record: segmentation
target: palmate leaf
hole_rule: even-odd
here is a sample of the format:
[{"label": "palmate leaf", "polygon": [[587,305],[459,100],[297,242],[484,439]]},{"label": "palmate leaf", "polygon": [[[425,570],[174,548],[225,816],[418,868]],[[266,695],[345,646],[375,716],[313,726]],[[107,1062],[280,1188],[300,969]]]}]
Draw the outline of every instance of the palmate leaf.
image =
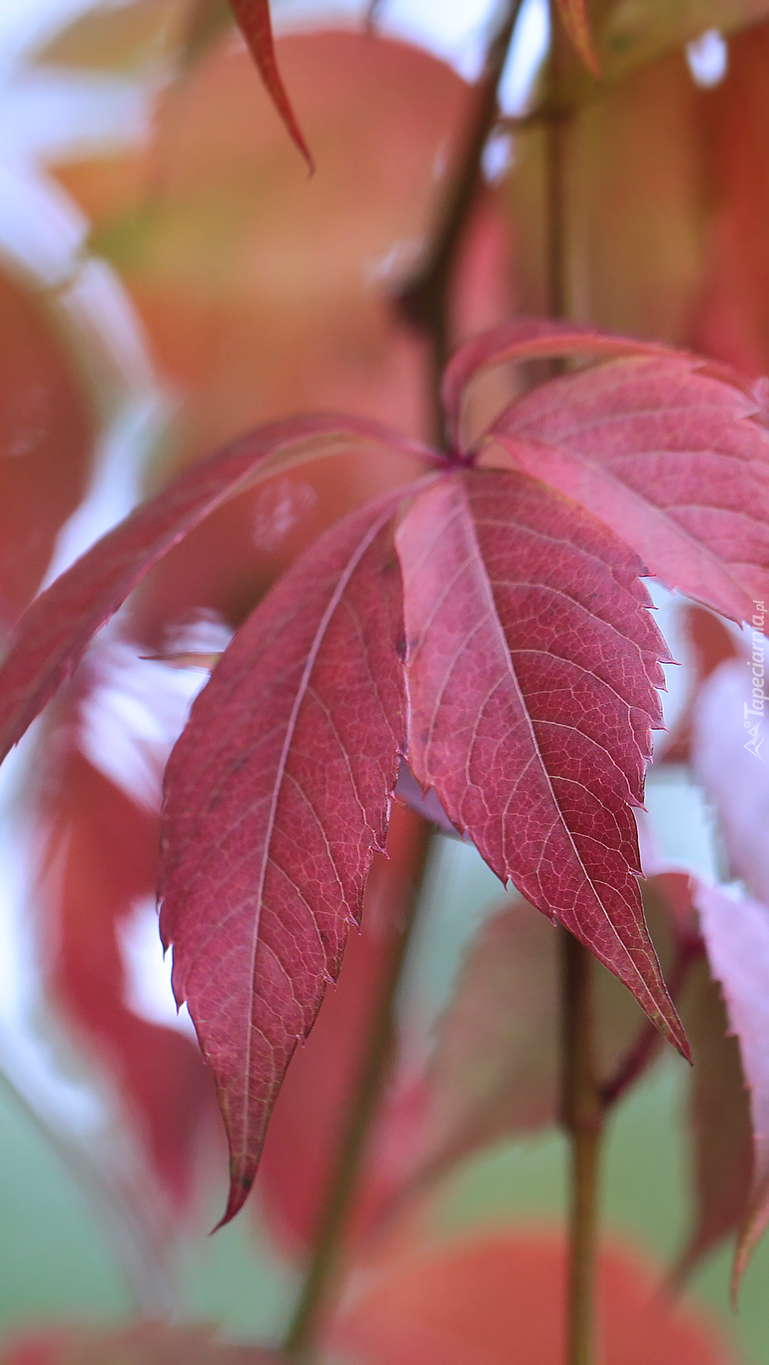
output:
[{"label": "palmate leaf", "polygon": [[231,1148],[231,1188],[224,1222],[239,1210],[253,1182],[269,1113],[294,1048],[312,1026],[328,982],[337,977],[350,924],[358,919],[373,851],[384,849],[389,804],[407,739],[406,698],[400,651],[402,620],[400,574],[392,540],[392,518],[404,490],[365,507],[333,528],[295,563],[241,627],[194,706],[190,722],[167,767],[161,876],[161,931],[165,944],[174,946],[173,985],[178,1002],[187,1000],[204,1053],[212,1063]]},{"label": "palmate leaf", "polygon": [[665,1034],[687,1053],[684,1034],[666,991],[641,908],[637,835],[631,807],[642,802],[645,767],[651,752],[651,726],[662,722],[657,687],[663,685],[664,642],[646,609],[650,602],[638,578],[640,563],[605,527],[572,503],[525,476],[474,470],[440,479],[417,498],[398,527],[397,544],[403,567],[412,727],[409,764],[424,787],[432,786],[452,823],[468,836],[504,883],[510,880],[533,905],[570,929],[632,992]]},{"label": "palmate leaf", "polygon": [[[469,344],[449,370],[446,393],[454,420],[471,377],[488,364],[571,351],[604,363],[544,384],[505,411],[489,440],[446,457],[360,418],[306,418],[266,426],[191,469],[92,549],[27,611],[0,675],[0,740],[8,749],[79,659],[91,635],[162,555],[225,499],[276,470],[350,446],[406,453],[442,473],[359,510],[302,557],[250,618],[216,670],[169,765],[162,884],[164,937],[174,945],[176,991],[186,999],[216,1075],[232,1150],[231,1217],[252,1181],[268,1113],[296,1040],[307,1033],[340,960],[348,925],[357,916],[372,852],[381,845],[400,756],[505,883],[512,881],[542,912],[566,925],[632,992],[663,1032],[685,1051],[685,1036],[665,990],[640,906],[637,838],[632,807],[641,803],[652,726],[659,724],[664,645],[648,613],[640,560],[594,512],[637,546],[663,526],[657,572],[691,590],[696,575],[706,599],[743,598],[764,572],[766,433],[747,382],[687,355],[574,327],[524,320]],[[714,556],[708,516],[685,528],[653,502],[680,474],[678,510],[702,463],[706,492],[726,528]],[[408,708],[403,695],[401,587],[387,523],[407,504],[395,538],[405,581]],[[729,556],[752,491],[748,567]],[[500,444],[531,471],[469,467],[498,456]]]}]

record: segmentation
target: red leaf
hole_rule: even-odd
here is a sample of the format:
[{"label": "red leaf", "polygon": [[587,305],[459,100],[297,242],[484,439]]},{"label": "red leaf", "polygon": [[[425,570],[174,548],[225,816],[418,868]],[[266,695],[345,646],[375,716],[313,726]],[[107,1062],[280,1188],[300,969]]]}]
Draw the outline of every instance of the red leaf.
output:
[{"label": "red leaf", "polygon": [[178,1203],[189,1194],[196,1140],[202,1117],[211,1111],[211,1086],[193,1041],[175,1030],[139,1017],[125,1004],[126,982],[118,935],[120,926],[139,898],[153,894],[157,870],[158,819],[143,811],[89,764],[62,729],[46,736],[44,753],[54,758],[44,773],[43,799],[38,813],[45,842],[45,869],[38,898],[43,919],[41,937],[47,946],[46,973],[58,1006],[92,1049],[96,1049],[116,1079],[128,1122],[146,1145],[163,1186]]},{"label": "red leaf", "polygon": [[[438,1247],[403,1245],[389,1250],[358,1282],[343,1304],[331,1334],[334,1355],[366,1365],[562,1365],[566,1352],[567,1252],[563,1241],[542,1231],[516,1235],[497,1230]],[[724,1365],[731,1359],[715,1323],[659,1293],[659,1269],[645,1264],[619,1245],[601,1249],[598,1274],[598,1354],[603,1365]]]},{"label": "red leaf", "polygon": [[586,66],[597,78],[600,74],[599,63],[594,43],[589,14],[589,0],[557,0],[557,4],[559,15],[576,51]]},{"label": "red leaf", "polygon": [[317,416],[272,423],[238,439],[181,474],[173,483],[100,540],[31,605],[20,621],[0,674],[0,762],[19,739],[64,679],[73,672],[94,632],[114,613],[155,562],[213,510],[242,489],[276,472],[352,445],[396,445],[434,463],[439,457],[424,447],[365,419]]},{"label": "red leaf", "polygon": [[266,88],[292,139],[307,161],[310,171],[314,171],[314,163],[288,98],[278,67],[274,47],[269,0],[229,0],[232,11]]},{"label": "red leaf", "polygon": [[695,894],[712,972],[722,985],[731,1030],[739,1040],[743,1071],[749,1090],[754,1143],[754,1166],[750,1199],[740,1232],[732,1276],[732,1291],[734,1296],[751,1254],[769,1220],[769,1063],[767,1059],[766,1039],[769,1034],[769,908],[757,901],[733,897],[718,888],[701,886]]},{"label": "red leaf", "polygon": [[694,1060],[689,1103],[695,1207],[693,1227],[676,1268],[676,1280],[684,1279],[711,1249],[742,1224],[750,1195],[752,1160],[752,1137],[749,1107],[736,1039],[728,1034],[728,1025],[721,995],[704,962],[698,963],[681,1002],[681,1013],[691,1042]]},{"label": "red leaf", "polygon": [[[430,1099],[419,1150],[414,1153],[412,1173],[417,1184],[429,1180],[476,1149],[557,1122],[559,1101],[560,1038],[558,941],[551,925],[518,895],[485,920],[465,959],[453,994],[438,1024],[435,1053],[430,1063],[425,1087]],[[593,962],[597,1074],[602,1085],[615,1079],[639,1038],[647,1035],[648,1023],[627,991],[597,963]],[[644,883],[644,906],[664,963],[674,959],[669,910],[659,902],[666,878],[658,876]],[[653,1047],[634,1076],[634,1080],[656,1056]]]},{"label": "red leaf", "polygon": [[163,939],[174,944],[174,989],[179,1002],[187,999],[204,1053],[213,1066],[231,1151],[231,1192],[223,1222],[238,1212],[253,1182],[268,1116],[295,1044],[310,1031],[326,987],[337,976],[349,926],[358,919],[373,851],[384,847],[389,804],[406,738],[405,690],[399,652],[402,629],[400,578],[389,524],[404,491],[368,505],[333,528],[295,563],[240,629],[193,708],[190,723],[173,752],[167,769],[161,883]]},{"label": "red leaf", "polygon": [[620,359],[548,382],[509,407],[491,428],[490,437],[501,445],[517,468],[535,475],[588,508],[634,548],[654,575],[733,619],[742,620],[752,615],[754,600],[769,594],[769,431],[755,419],[760,406],[743,391],[694,358],[669,353]]},{"label": "red leaf", "polygon": [[62,318],[47,312],[33,294],[0,272],[0,524],[0,624],[4,629],[19,616],[37,589],[49,563],[56,536],[66,518],[74,511],[85,491],[95,440],[95,420],[87,405],[85,388],[74,360],[62,344]]},{"label": "red leaf", "polygon": [[660,723],[661,709],[655,688],[663,684],[664,643],[646,609],[649,600],[637,577],[641,564],[613,535],[581,509],[527,477],[478,470],[442,479],[417,498],[399,528],[397,541],[404,571],[409,683],[412,706],[411,766],[423,786],[432,786],[453,824],[469,836],[503,882],[510,880],[538,908],[570,929],[632,992],[665,1034],[686,1052],[685,1036],[665,990],[656,956],[645,927],[637,878],[640,872],[636,829],[630,806],[640,804],[651,743],[650,725]]}]

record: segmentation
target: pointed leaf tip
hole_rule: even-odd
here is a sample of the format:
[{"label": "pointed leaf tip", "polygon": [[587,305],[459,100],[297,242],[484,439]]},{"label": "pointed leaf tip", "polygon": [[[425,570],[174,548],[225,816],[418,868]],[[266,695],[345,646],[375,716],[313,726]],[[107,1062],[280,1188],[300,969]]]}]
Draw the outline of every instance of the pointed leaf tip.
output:
[{"label": "pointed leaf tip", "polygon": [[589,0],[557,0],[559,15],[577,53],[587,68],[597,78],[601,77],[600,66],[593,37],[589,14]]},{"label": "pointed leaf tip", "polygon": [[315,172],[315,163],[295,115],[281,76],[276,59],[271,21],[269,0],[229,0],[230,7],[259,72],[266,90],[292,139],[307,163],[311,175]]}]

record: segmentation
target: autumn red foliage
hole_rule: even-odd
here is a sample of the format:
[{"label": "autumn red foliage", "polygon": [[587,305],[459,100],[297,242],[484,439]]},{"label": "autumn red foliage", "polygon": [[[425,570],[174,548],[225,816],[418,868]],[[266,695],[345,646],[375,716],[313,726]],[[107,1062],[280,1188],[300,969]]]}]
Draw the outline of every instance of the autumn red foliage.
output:
[{"label": "autumn red foliage", "polygon": [[[626,5],[623,0],[552,0],[549,49],[521,114],[499,109],[508,49],[520,38],[522,5],[510,0],[473,86],[429,56],[371,31],[274,36],[268,0],[230,0],[230,9],[194,2],[162,8],[167,79],[151,137],[126,154],[58,157],[56,183],[89,217],[88,250],[110,262],[175,408],[135,505],[42,587],[60,530],[85,496],[99,437],[78,354],[44,305],[11,274],[0,281],[5,371],[0,394],[0,762],[21,742],[45,997],[112,1082],[147,1163],[147,1182],[174,1220],[190,1213],[209,1135],[213,1082],[229,1148],[230,1186],[221,1224],[239,1214],[260,1171],[260,1204],[282,1248],[310,1264],[295,1316],[279,1348],[228,1345],[203,1329],[146,1324],[116,1334],[63,1331],[9,1343],[7,1365],[296,1360],[338,1353],[357,1365],[440,1361],[715,1362],[728,1358],[713,1326],[675,1306],[625,1252],[599,1242],[596,1191],[604,1120],[669,1043],[693,1064],[689,1132],[696,1209],[671,1277],[680,1282],[721,1239],[736,1232],[733,1295],[769,1218],[769,896],[765,847],[764,632],[769,583],[769,433],[764,282],[769,173],[760,137],[769,71],[769,4]],[[442,1179],[469,1155],[560,1121],[572,1147],[574,1194],[569,1237],[484,1232],[456,1245],[432,1245],[419,1216]],[[506,897],[476,928],[429,1041],[398,1017],[398,999],[437,839],[464,840],[494,872]],[[720,824],[726,886],[660,855],[643,801],[672,653],[654,619],[648,579],[669,592],[689,655],[685,704],[656,757],[705,791]],[[187,1008],[198,1040],[135,1011],[123,942],[136,907],[156,895],[176,1003]],[[694,85],[682,49],[718,26],[728,67],[714,90]],[[100,40],[98,6],[57,37],[42,62]],[[517,151],[500,189],[483,151],[512,129]],[[108,751],[116,715],[133,734],[134,776]],[[647,146],[665,108],[671,134],[652,163]],[[179,667],[187,679],[162,716],[161,690]],[[137,668],[158,687],[119,694]],[[621,179],[643,143],[632,191]]]}]

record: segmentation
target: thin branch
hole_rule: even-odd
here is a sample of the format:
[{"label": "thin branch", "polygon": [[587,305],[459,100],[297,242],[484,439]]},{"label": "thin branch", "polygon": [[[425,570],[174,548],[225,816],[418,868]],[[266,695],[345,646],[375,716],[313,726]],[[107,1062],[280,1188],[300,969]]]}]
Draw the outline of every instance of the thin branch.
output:
[{"label": "thin branch", "polygon": [[560,928],[562,956],[562,1076],[561,1121],[570,1141],[571,1161],[569,1243],[567,1365],[591,1365],[595,1358],[595,1307],[598,1236],[598,1175],[604,1111],[597,1079],[594,1051],[593,987],[593,959],[587,949],[564,928]]},{"label": "thin branch", "polygon": [[415,277],[401,289],[398,301],[404,317],[427,334],[432,344],[433,386],[436,396],[434,422],[440,445],[444,439],[444,420],[440,402],[440,379],[449,355],[449,305],[450,289],[458,252],[475,202],[480,181],[483,152],[498,115],[498,89],[522,0],[510,0],[505,17],[488,50],[484,70],[475,88],[473,105],[467,127],[464,146],[446,183],[443,203],[438,218],[438,226],[424,261]]},{"label": "thin branch", "polygon": [[[561,1123],[570,1143],[570,1187],[566,1365],[593,1365],[596,1358],[596,1287],[597,1283],[599,1166],[604,1120],[604,1111],[595,1058],[595,1043],[592,954],[568,931],[561,927],[562,1003]],[[546,254],[548,311],[552,317],[568,316],[566,173],[570,114],[559,107],[558,94],[567,45],[556,3],[551,0],[550,115],[546,124]]]},{"label": "thin branch", "polygon": [[302,1291],[284,1340],[283,1350],[298,1361],[311,1360],[338,1274],[345,1229],[366,1154],[368,1140],[390,1066],[395,1032],[394,1005],[415,919],[433,827],[418,814],[400,809],[398,817],[407,822],[406,841],[399,857],[393,857],[384,872],[380,894],[387,899],[387,914],[392,924],[391,954],[380,985],[380,994],[371,1018],[369,1035],[359,1081],[320,1220],[320,1229]]}]

